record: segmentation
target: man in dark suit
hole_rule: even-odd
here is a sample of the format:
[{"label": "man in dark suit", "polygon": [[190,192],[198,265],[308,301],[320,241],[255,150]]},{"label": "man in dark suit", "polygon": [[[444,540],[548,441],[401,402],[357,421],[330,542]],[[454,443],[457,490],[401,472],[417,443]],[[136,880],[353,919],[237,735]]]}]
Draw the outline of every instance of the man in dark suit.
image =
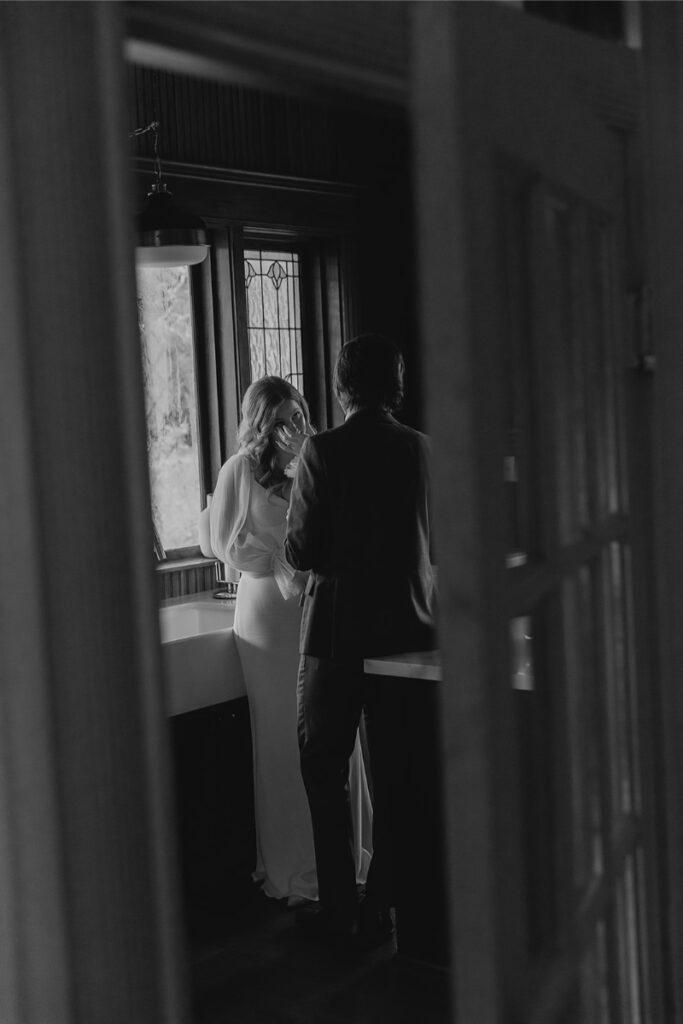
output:
[{"label": "man in dark suit", "polygon": [[[391,416],[402,400],[404,364],[397,347],[382,337],[365,334],[344,344],[335,369],[335,390],[346,417],[344,424],[305,440],[292,490],[285,551],[293,567],[311,571],[304,598],[298,692],[298,724],[302,774],[311,810],[319,884],[319,907],[300,914],[297,921],[321,937],[363,946],[375,944],[391,935],[390,907],[395,906],[394,850],[402,808],[398,784],[402,751],[390,681],[363,674],[364,658],[435,648],[432,609],[434,586],[430,557],[430,529],[427,438]],[[348,796],[348,766],[362,712],[366,723],[373,794],[373,854],[364,901],[358,906]]]}]

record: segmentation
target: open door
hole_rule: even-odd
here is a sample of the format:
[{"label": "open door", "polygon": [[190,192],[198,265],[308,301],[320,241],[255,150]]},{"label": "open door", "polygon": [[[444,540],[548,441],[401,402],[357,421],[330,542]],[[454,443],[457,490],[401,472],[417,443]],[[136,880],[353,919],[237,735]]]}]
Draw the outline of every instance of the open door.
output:
[{"label": "open door", "polygon": [[638,263],[633,234],[637,88],[636,56],[625,48],[552,26],[497,3],[415,4],[413,86],[426,399],[433,445],[444,691],[443,729],[455,1012],[458,1024],[651,1024],[662,1019],[652,792],[647,620],[653,591],[646,567],[639,509],[642,482],[633,471],[627,427],[638,413],[638,383],[633,371],[635,338],[628,310]]}]

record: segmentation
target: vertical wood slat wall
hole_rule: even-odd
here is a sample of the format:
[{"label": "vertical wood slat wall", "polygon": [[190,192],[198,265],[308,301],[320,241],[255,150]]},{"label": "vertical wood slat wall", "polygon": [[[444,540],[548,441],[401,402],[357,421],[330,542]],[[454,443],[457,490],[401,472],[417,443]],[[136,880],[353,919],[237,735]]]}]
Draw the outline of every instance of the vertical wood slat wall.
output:
[{"label": "vertical wood slat wall", "polygon": [[[377,115],[359,113],[241,86],[224,84],[129,64],[127,71],[129,133],[158,119],[160,161],[170,161],[236,171],[337,183],[361,183],[373,175],[389,175],[396,156],[391,134],[381,128],[385,122]],[[154,157],[152,132],[129,139],[131,157]]]},{"label": "vertical wood slat wall", "polygon": [[215,563],[211,562],[206,564],[161,568],[157,570],[158,594],[160,600],[189,595],[206,591],[216,589]]}]

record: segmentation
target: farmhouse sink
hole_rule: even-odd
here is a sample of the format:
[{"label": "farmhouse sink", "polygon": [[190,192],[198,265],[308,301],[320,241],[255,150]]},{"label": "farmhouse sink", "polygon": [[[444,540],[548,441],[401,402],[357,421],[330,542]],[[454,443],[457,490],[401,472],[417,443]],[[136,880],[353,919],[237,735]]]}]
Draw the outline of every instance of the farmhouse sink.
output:
[{"label": "farmhouse sink", "polygon": [[169,599],[161,603],[159,616],[164,672],[166,708],[169,715],[176,715],[228,701],[245,695],[243,676],[233,633],[234,601],[221,601],[214,599],[211,592]]}]

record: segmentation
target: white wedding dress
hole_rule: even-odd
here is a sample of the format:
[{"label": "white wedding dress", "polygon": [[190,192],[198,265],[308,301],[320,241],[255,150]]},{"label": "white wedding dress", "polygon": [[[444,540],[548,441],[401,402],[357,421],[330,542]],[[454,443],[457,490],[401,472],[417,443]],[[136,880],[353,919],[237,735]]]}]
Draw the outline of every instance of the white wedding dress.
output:
[{"label": "white wedding dress", "polygon": [[[299,659],[300,597],[306,577],[292,569],[283,557],[288,500],[262,487],[254,478],[249,458],[241,453],[231,457],[220,470],[210,510],[211,546],[216,557],[241,573],[237,596],[234,630],[243,672],[251,715],[257,850],[256,879],[263,881],[263,891],[272,898],[317,899],[317,882],[310,812],[300,772],[297,733],[296,689]],[[371,857],[372,809],[359,738],[350,762],[350,792],[358,883],[365,881]]]}]

